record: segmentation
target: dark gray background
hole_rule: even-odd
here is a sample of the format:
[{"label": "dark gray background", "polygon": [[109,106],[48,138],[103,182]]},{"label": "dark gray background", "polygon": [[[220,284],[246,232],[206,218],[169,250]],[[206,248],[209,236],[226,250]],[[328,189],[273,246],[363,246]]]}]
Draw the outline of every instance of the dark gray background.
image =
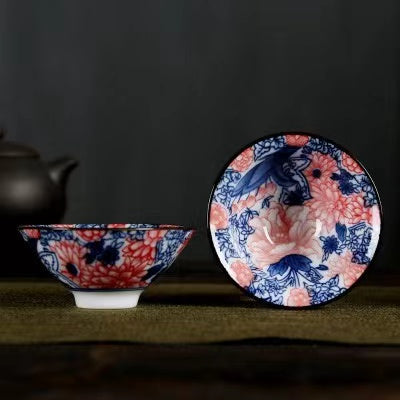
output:
[{"label": "dark gray background", "polygon": [[162,222],[197,226],[201,231],[183,255],[183,259],[207,263],[212,257],[206,235],[206,212],[209,193],[220,168],[240,147],[264,134],[285,130],[311,131],[331,138],[353,151],[367,167],[380,190],[386,218],[384,245],[377,268],[395,268],[398,251],[399,141],[399,93],[400,1],[307,0],[251,1],[81,1],[64,0],[34,1],[0,0],[0,118],[7,123],[9,138],[31,144],[47,159],[66,154],[72,154],[82,162],[71,178],[69,189],[70,206],[65,221],[72,222]]}]

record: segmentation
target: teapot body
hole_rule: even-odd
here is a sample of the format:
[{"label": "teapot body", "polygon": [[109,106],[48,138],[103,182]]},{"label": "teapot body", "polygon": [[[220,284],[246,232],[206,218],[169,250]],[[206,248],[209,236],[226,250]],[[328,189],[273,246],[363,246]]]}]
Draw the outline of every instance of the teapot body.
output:
[{"label": "teapot body", "polygon": [[29,146],[3,140],[5,130],[0,128],[0,248],[2,255],[2,262],[0,266],[0,276],[34,276],[43,275],[44,269],[36,255],[26,245],[22,240],[17,230],[17,225],[30,224],[44,224],[60,222],[64,214],[66,206],[66,193],[65,189],[70,172],[77,165],[77,161],[71,158],[63,158],[47,163],[42,161],[38,152]]},{"label": "teapot body", "polygon": [[34,223],[42,223],[59,222],[63,216],[65,209],[65,188],[58,183],[52,180],[47,168],[47,165],[38,158],[22,158],[0,157],[0,221],[8,225],[14,225]]}]

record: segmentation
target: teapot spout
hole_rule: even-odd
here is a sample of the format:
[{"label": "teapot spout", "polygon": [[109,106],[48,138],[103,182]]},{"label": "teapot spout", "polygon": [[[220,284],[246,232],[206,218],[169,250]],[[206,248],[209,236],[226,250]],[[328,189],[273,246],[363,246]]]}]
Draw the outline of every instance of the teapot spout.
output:
[{"label": "teapot spout", "polygon": [[74,159],[68,157],[64,157],[59,159],[52,161],[48,163],[48,170],[51,178],[53,182],[59,185],[64,188],[65,188],[68,178],[72,170],[78,165],[78,161]]}]

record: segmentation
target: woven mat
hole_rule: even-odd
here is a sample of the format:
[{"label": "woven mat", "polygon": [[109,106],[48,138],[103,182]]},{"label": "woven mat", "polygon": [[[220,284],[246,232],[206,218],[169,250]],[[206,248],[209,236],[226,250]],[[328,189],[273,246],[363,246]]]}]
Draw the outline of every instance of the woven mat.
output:
[{"label": "woven mat", "polygon": [[137,308],[125,310],[91,310],[79,309],[74,306],[72,295],[57,282],[0,282],[0,344],[95,342],[185,343],[207,343],[253,339],[291,339],[356,344],[400,344],[400,287],[383,287],[361,286],[339,300],[320,308],[309,310],[284,310],[271,308],[246,297],[231,284],[187,283],[156,283],[144,292]]}]

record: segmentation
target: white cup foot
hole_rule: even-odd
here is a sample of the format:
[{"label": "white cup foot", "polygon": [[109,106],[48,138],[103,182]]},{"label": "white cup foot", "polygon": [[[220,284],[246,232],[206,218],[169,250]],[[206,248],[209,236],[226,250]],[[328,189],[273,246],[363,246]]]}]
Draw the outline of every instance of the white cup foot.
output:
[{"label": "white cup foot", "polygon": [[144,290],[127,290],[105,291],[77,291],[71,290],[74,297],[76,306],[80,308],[95,309],[123,309],[136,307],[140,296]]}]

